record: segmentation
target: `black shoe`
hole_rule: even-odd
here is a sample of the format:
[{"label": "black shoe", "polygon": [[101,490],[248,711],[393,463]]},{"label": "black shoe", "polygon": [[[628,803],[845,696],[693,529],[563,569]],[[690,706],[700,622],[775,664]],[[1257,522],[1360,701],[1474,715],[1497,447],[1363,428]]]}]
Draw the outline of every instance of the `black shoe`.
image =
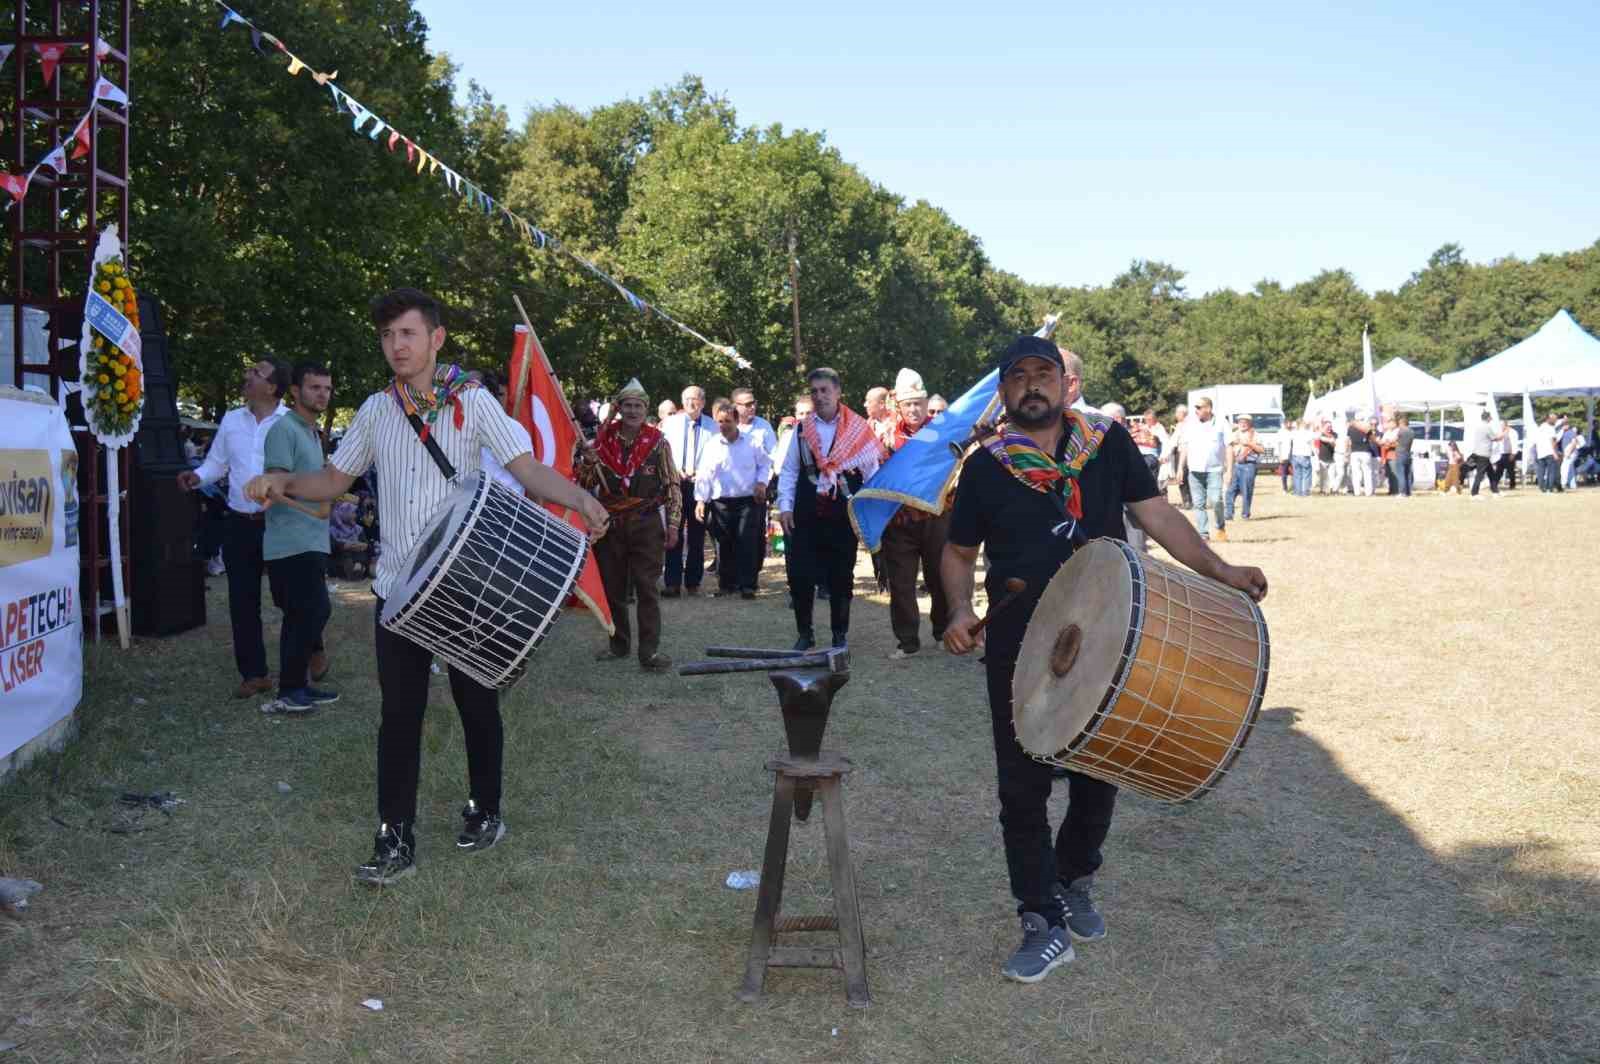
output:
[{"label": "black shoe", "polygon": [[744,590],[739,593],[742,600],[754,600],[757,596],[756,590]]},{"label": "black shoe", "polygon": [[818,601],[830,601],[830,592],[828,588],[820,586],[815,590],[815,599]]},{"label": "black shoe", "polygon": [[674,599],[680,597],[681,591],[679,587],[666,587],[661,590],[658,597],[666,599]]},{"label": "black shoe", "polygon": [[416,866],[413,841],[402,836],[385,823],[381,825],[375,840],[373,856],[369,861],[358,866],[352,876],[356,881],[375,886],[387,886],[414,873]]},{"label": "black shoe", "polygon": [[809,633],[803,633],[797,639],[793,648],[797,652],[807,651],[813,649],[815,645],[814,637]]},{"label": "black shoe", "polygon": [[833,632],[831,642],[832,648],[847,648],[847,633]]},{"label": "black shoe", "polygon": [[475,801],[469,799],[462,811],[463,827],[457,839],[458,850],[473,851],[491,848],[506,835],[507,829],[500,814],[483,812],[477,806]]},{"label": "black shoe", "polygon": [[311,702],[317,705],[324,705],[338,702],[340,697],[338,693],[330,690],[307,687],[302,692]]}]

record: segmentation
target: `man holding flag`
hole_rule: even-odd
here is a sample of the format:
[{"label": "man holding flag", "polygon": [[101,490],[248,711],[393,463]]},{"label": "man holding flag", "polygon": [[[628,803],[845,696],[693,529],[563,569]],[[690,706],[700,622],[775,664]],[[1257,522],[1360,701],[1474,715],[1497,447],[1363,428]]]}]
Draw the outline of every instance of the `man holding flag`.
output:
[{"label": "man holding flag", "polygon": [[630,630],[626,599],[630,576],[637,599],[638,661],[646,671],[663,672],[671,668],[671,658],[658,652],[662,624],[657,581],[662,573],[666,552],[677,547],[682,520],[680,478],[662,431],[644,423],[649,407],[647,393],[635,377],[618,394],[614,402],[615,417],[598,429],[593,445],[584,446],[578,482],[597,496],[612,518],[608,533],[594,548],[615,631],[607,647],[596,655],[596,661],[626,658],[630,652]]},{"label": "man holding flag", "polygon": [[[901,506],[883,531],[881,559],[889,589],[891,626],[898,646],[889,655],[890,660],[902,660],[920,651],[920,613],[917,596],[917,579],[920,566],[932,600],[931,618],[934,643],[942,642],[948,611],[939,569],[948,524],[948,501],[938,514],[910,506]],[[891,430],[883,437],[891,452],[899,452],[919,431],[927,419],[928,394],[920,374],[903,367],[897,375],[894,393],[897,409]]]}]

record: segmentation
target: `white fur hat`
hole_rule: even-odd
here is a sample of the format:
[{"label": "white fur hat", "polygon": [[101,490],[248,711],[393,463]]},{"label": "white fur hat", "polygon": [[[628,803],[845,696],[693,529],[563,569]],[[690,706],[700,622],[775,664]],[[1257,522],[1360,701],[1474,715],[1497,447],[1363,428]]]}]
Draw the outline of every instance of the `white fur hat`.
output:
[{"label": "white fur hat", "polygon": [[894,390],[894,397],[896,401],[911,399],[926,399],[928,395],[920,374],[908,368],[901,368],[897,375]]}]

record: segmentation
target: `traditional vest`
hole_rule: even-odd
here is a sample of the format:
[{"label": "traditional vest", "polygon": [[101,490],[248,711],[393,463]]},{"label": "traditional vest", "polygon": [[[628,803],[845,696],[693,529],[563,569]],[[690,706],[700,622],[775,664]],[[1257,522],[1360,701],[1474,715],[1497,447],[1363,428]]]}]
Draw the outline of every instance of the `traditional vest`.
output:
[{"label": "traditional vest", "polygon": [[799,449],[800,474],[796,486],[794,512],[797,521],[828,520],[848,521],[847,502],[860,489],[865,479],[859,470],[848,470],[838,475],[834,495],[819,494],[817,486],[818,471],[815,458],[804,436],[797,431],[793,446]]}]

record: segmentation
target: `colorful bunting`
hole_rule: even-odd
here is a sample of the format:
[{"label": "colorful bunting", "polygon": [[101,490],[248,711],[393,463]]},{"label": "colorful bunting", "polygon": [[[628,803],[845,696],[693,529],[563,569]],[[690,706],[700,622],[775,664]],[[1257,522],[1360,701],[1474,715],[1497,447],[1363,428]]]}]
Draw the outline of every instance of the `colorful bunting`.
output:
[{"label": "colorful bunting", "polygon": [[89,116],[85,117],[78,125],[73,138],[77,142],[72,153],[72,159],[79,159],[89,154],[90,148]]},{"label": "colorful bunting", "polygon": [[54,149],[41,160],[40,165],[48,165],[60,175],[66,175],[68,163],[65,150],[61,145],[57,145]]},{"label": "colorful bunting", "polygon": [[0,45],[0,66],[2,68],[14,50],[15,45],[10,44]]},{"label": "colorful bunting", "polygon": [[[488,216],[500,212],[504,221],[533,247],[563,254],[613,288],[635,312],[647,318],[653,315],[744,368],[752,368],[734,347],[713,342],[656,305],[642,299],[588,260],[564,248],[560,240],[536,227],[498,203],[493,197],[427,152],[422,147],[331,82],[338,77],[338,70],[322,74],[294,55],[278,38],[264,31],[220,0],[213,0],[224,11],[219,31],[236,22],[250,28],[253,48],[259,53],[263,39],[289,57],[288,74],[293,77],[308,69],[317,85],[328,88],[337,113],[352,115],[352,129],[376,142],[388,129],[387,148],[393,153],[399,143],[404,142],[408,169],[414,162],[416,174],[442,172],[446,186]],[[117,94],[105,97],[127,103],[127,96],[101,78],[102,84]],[[97,96],[104,95],[100,83],[96,86]]]},{"label": "colorful bunting", "polygon": [[97,80],[94,90],[94,99],[114,102],[125,106],[131,103],[126,92],[102,76]]},{"label": "colorful bunting", "polygon": [[44,81],[48,84],[52,81],[56,68],[65,51],[65,45],[59,44],[35,44],[35,49],[40,57]]},{"label": "colorful bunting", "polygon": [[10,193],[14,202],[21,202],[25,196],[32,177],[32,172],[26,174],[0,174],[0,188]]}]

